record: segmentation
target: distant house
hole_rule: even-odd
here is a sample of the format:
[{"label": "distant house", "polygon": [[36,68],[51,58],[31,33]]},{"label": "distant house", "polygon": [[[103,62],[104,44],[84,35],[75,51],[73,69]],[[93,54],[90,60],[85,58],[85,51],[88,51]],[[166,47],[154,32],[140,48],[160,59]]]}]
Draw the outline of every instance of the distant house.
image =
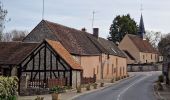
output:
[{"label": "distant house", "polygon": [[[141,18],[139,27],[139,31],[138,35],[126,34],[122,41],[120,42],[119,47],[120,49],[124,51],[124,52],[127,57],[128,61],[127,60],[128,64],[129,65],[153,65],[151,64],[159,62],[160,57],[158,51],[151,45],[146,37],[145,33],[145,29],[143,21],[143,18],[141,14]],[[150,69],[144,69],[147,70],[152,70]]]},{"label": "distant house", "polygon": [[154,49],[147,39],[143,40],[140,36],[137,35],[127,34],[124,38],[119,45],[120,48],[127,54],[129,58],[132,58],[130,59],[134,61],[133,62],[129,62],[129,64],[131,63],[138,64],[138,63],[142,64],[147,63],[145,64],[150,63],[154,63],[158,62],[159,56],[158,57],[158,52]]},{"label": "distant house", "polygon": [[42,20],[23,40],[23,42],[40,42],[44,39],[49,39],[51,40],[60,42],[78,63],[82,66],[83,72],[83,77],[95,77],[98,79],[96,80],[105,79],[112,79],[118,77],[123,77],[127,75],[126,65],[126,57],[122,51],[113,43],[105,39],[98,37],[98,31],[100,31],[96,28],[94,28],[94,30],[93,34],[88,33],[83,30],[82,31],[71,28],[55,23],[44,20]]},{"label": "distant house", "polygon": [[[63,84],[75,87],[76,85],[80,84],[81,76],[82,69],[80,65],[74,60],[70,54],[59,42],[45,39],[40,43],[31,42],[33,43],[13,42],[0,42],[0,51],[1,49],[0,56],[0,69],[1,75],[8,76],[17,76],[21,79],[21,76],[27,75],[28,77],[28,85],[36,85],[42,87],[47,87],[49,78],[50,79],[57,79],[61,78],[65,80]],[[39,81],[39,84],[35,83]],[[43,84],[40,82],[43,81]],[[20,82],[22,81],[24,80],[20,80]]]}]

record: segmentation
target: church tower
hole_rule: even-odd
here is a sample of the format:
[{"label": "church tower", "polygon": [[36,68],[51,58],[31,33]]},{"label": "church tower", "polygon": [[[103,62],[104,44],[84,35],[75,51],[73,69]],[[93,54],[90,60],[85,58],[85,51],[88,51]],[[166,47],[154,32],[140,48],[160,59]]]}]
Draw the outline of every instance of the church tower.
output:
[{"label": "church tower", "polygon": [[138,33],[141,38],[143,38],[143,40],[146,40],[146,34],[144,25],[142,13],[141,16],[140,20]]}]

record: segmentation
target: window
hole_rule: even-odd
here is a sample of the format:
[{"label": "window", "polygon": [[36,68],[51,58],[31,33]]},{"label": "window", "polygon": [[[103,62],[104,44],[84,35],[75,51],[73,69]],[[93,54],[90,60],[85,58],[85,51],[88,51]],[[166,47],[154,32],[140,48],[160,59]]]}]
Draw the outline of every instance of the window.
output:
[{"label": "window", "polygon": [[151,55],[151,60],[152,58],[152,53]]},{"label": "window", "polygon": [[155,59],[156,61],[157,57],[155,54]]},{"label": "window", "polygon": [[114,72],[113,63],[112,66],[112,75]]},{"label": "window", "polygon": [[108,60],[110,57],[108,53],[107,58]]},{"label": "window", "polygon": [[109,74],[109,64],[107,64],[107,74]]},{"label": "window", "polygon": [[116,57],[116,68],[118,65],[118,59]]},{"label": "window", "polygon": [[93,68],[93,75],[95,75],[95,68]]},{"label": "window", "polygon": [[98,75],[99,67],[99,66],[97,66],[97,73]]},{"label": "window", "polygon": [[145,55],[143,55],[143,59],[145,59]]},{"label": "window", "polygon": [[101,61],[101,57],[103,56],[99,56],[99,63]]}]

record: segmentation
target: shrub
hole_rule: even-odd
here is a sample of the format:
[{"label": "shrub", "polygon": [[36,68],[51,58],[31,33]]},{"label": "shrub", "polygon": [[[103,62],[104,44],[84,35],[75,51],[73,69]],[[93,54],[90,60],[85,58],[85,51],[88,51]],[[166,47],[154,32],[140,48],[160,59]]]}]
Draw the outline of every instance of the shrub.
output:
[{"label": "shrub", "polygon": [[116,77],[116,81],[120,80],[120,77]]},{"label": "shrub", "polygon": [[77,93],[81,93],[82,92],[81,87],[81,85],[76,88],[77,92]]},{"label": "shrub", "polygon": [[159,91],[163,90],[163,86],[162,86],[161,82],[157,82],[157,88]]},{"label": "shrub", "polygon": [[16,100],[16,96],[18,93],[17,89],[18,91],[18,78],[16,76],[10,77],[6,77],[0,76],[0,100]]},{"label": "shrub", "polygon": [[35,97],[35,100],[44,100],[44,97],[40,97],[38,95],[36,99]]},{"label": "shrub", "polygon": [[91,84],[93,85],[94,89],[97,89],[97,85],[99,84],[96,83]]},{"label": "shrub", "polygon": [[65,86],[65,89],[69,90],[73,88],[70,86]]},{"label": "shrub", "polygon": [[51,94],[52,93],[59,93],[57,94],[61,93],[64,93],[65,91],[65,87],[63,86],[56,86],[50,89]]},{"label": "shrub", "polygon": [[112,80],[111,78],[111,83],[114,83],[115,81],[114,77]]},{"label": "shrub", "polygon": [[163,75],[160,75],[158,78],[159,83],[160,82],[164,82],[164,79]]},{"label": "shrub", "polygon": [[100,84],[100,87],[104,87],[104,83],[102,81]]},{"label": "shrub", "polygon": [[89,91],[90,89],[90,85],[89,83],[86,87],[86,90]]}]

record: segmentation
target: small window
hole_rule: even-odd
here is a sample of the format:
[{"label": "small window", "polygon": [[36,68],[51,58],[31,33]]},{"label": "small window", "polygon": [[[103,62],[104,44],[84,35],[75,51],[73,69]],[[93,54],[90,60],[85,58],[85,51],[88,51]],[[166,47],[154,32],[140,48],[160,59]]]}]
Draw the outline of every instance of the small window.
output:
[{"label": "small window", "polygon": [[118,58],[116,58],[116,68],[118,65]]},{"label": "small window", "polygon": [[108,60],[110,57],[108,53],[107,58]]},{"label": "small window", "polygon": [[97,66],[97,73],[98,75],[99,67],[99,66]]},{"label": "small window", "polygon": [[101,60],[101,56],[99,56],[99,63]]},{"label": "small window", "polygon": [[152,53],[151,55],[151,60],[152,58]]},{"label": "small window", "polygon": [[145,59],[145,55],[143,55],[143,59]]},{"label": "small window", "polygon": [[114,65],[112,63],[112,75],[114,72]]},{"label": "small window", "polygon": [[109,74],[109,64],[107,64],[107,74]]},{"label": "small window", "polygon": [[155,54],[155,59],[156,61],[157,57]]},{"label": "small window", "polygon": [[93,68],[93,75],[95,75],[95,68]]}]

